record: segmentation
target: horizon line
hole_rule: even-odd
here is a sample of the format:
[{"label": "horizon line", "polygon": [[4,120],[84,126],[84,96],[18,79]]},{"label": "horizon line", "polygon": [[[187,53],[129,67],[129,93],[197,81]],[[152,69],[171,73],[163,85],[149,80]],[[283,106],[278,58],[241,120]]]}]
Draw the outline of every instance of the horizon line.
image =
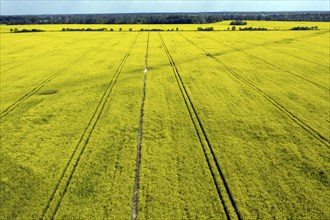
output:
[{"label": "horizon line", "polygon": [[38,14],[40,13],[34,14],[0,14],[0,18],[2,16],[36,16],[57,15],[117,15],[142,14],[191,14],[212,13],[289,13],[287,12],[294,13],[305,13],[330,12],[327,10],[310,10],[312,11],[305,10],[301,10],[297,11],[291,10],[286,11],[282,10],[266,11],[241,11],[237,10],[239,11],[205,11],[191,12],[187,12],[181,11],[183,12],[118,12],[102,13],[104,12],[96,13],[52,13]]}]

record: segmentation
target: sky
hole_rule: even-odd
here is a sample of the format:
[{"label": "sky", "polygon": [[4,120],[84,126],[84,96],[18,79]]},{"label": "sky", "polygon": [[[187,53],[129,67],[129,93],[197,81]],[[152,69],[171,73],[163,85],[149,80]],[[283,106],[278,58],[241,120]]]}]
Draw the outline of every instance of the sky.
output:
[{"label": "sky", "polygon": [[235,11],[330,11],[330,5],[329,0],[260,0],[209,0],[205,1],[201,0],[183,0],[179,1],[175,0],[158,1],[152,0],[99,0],[93,1],[71,0],[18,0],[1,0],[1,15],[20,15],[55,14],[75,14],[98,13],[129,13],[152,12],[212,12]]}]

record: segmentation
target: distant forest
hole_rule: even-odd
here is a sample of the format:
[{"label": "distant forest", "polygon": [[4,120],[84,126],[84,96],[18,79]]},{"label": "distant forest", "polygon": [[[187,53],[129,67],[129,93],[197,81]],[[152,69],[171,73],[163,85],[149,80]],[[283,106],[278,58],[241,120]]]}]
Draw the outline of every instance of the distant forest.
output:
[{"label": "distant forest", "polygon": [[218,22],[224,20],[255,20],[278,21],[313,21],[330,22],[330,12],[220,12],[218,13],[151,13],[123,14],[88,14],[66,15],[47,15],[13,16],[0,16],[0,23],[9,25],[22,24],[201,24]]}]

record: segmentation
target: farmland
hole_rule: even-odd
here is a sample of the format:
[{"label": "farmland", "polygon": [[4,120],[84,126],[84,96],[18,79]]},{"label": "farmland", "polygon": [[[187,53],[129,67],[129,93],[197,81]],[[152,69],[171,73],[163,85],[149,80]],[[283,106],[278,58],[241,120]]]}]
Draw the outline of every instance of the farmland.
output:
[{"label": "farmland", "polygon": [[[1,125],[0,168],[0,219],[129,219],[136,216],[141,219],[329,219],[330,183],[330,66],[329,23],[305,22],[267,22],[247,21],[253,27],[279,28],[279,31],[227,31],[230,23],[226,22],[206,25],[53,25],[1,26],[1,94],[0,119]],[[61,32],[62,28],[115,28],[115,32]],[[12,28],[38,28],[47,31],[38,33],[9,33]],[[288,31],[294,26],[318,26],[320,30],[306,31]],[[171,29],[177,27],[180,31],[140,32],[135,30],[156,28]],[[214,26],[216,31],[196,32],[198,26],[205,27]]]}]

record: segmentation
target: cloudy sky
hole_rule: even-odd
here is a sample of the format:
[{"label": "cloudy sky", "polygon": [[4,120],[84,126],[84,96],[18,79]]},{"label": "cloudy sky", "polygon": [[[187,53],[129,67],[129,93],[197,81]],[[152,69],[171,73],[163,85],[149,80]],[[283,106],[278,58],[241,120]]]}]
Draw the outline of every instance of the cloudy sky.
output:
[{"label": "cloudy sky", "polygon": [[69,14],[92,13],[120,13],[143,12],[210,12],[233,11],[330,11],[330,5],[329,0],[270,0],[266,1],[262,0],[256,0],[252,1],[248,0],[210,0],[206,1],[200,0],[183,0],[179,1],[175,0],[158,1],[152,0],[127,0],[123,1],[119,0],[100,0],[92,1],[70,0],[63,1],[53,0],[1,0],[1,15],[16,15],[39,14]]}]

